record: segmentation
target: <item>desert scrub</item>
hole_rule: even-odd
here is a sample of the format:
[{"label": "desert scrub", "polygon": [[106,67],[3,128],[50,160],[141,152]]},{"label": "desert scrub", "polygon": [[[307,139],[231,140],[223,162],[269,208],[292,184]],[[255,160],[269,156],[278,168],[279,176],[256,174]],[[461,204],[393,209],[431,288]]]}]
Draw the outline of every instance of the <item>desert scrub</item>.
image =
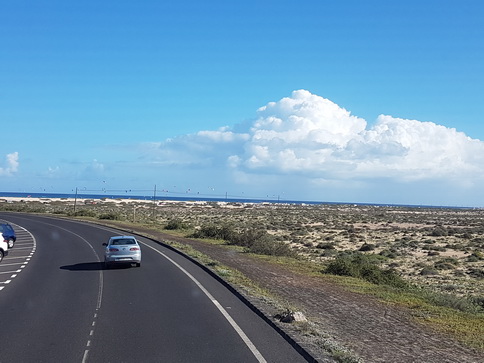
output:
[{"label": "desert scrub", "polygon": [[97,217],[97,213],[93,210],[87,209],[83,209],[79,210],[74,213],[68,213],[69,216],[73,216],[90,217],[95,218]]},{"label": "desert scrub", "polygon": [[455,258],[444,258],[434,263],[434,267],[438,270],[451,270],[456,268],[459,263]]},{"label": "desert scrub", "polygon": [[104,213],[99,215],[99,219],[104,220],[122,220],[124,219],[122,215],[120,213],[112,212],[107,212],[109,213]]},{"label": "desert scrub", "polygon": [[367,251],[371,251],[375,250],[376,246],[373,244],[364,243],[359,249],[359,251],[365,252]]},{"label": "desert scrub", "polygon": [[171,218],[165,226],[164,229],[169,230],[182,230],[191,228],[191,226],[187,223],[186,223],[182,220],[178,218],[173,218],[172,220]]},{"label": "desert scrub", "polygon": [[368,255],[356,254],[337,257],[327,265],[323,272],[329,274],[359,278],[378,285],[386,285],[399,288],[404,288],[408,286],[407,282],[402,278],[392,269],[383,269],[377,265],[378,259],[376,255]]},{"label": "desert scrub", "polygon": [[194,232],[190,237],[199,238],[207,238],[220,239],[226,241],[227,244],[245,247],[248,252],[265,255],[278,256],[296,256],[296,252],[291,249],[287,244],[277,239],[262,229],[256,228],[247,228],[240,230],[236,230],[232,225],[223,225],[219,226],[215,225],[206,225]]}]

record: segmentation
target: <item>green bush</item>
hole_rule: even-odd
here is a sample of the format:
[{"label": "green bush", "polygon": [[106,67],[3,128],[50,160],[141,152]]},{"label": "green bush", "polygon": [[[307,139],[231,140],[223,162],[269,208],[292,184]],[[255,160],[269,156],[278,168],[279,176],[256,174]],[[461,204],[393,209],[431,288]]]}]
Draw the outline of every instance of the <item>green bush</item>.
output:
[{"label": "green bush", "polygon": [[468,272],[469,275],[475,278],[482,279],[484,279],[484,270],[480,269],[472,268],[474,269],[470,269]]},{"label": "green bush", "polygon": [[446,236],[448,235],[448,231],[444,228],[440,226],[436,226],[431,232],[431,236],[435,236],[438,237],[442,236]]},{"label": "green bush", "polygon": [[86,209],[82,209],[77,211],[74,213],[74,216],[81,216],[92,217],[96,217],[97,215],[95,211]]},{"label": "green bush", "polygon": [[326,249],[324,250],[332,249],[332,250],[336,248],[335,243],[331,242],[328,242],[324,243],[319,243],[316,247],[316,248],[321,249]]},{"label": "green bush", "polygon": [[174,230],[187,229],[191,227],[186,223],[181,220],[182,219],[175,218],[170,220],[169,220],[167,224],[164,228],[164,229],[169,230]]},{"label": "green bush", "polygon": [[411,291],[421,297],[426,301],[435,305],[440,306],[448,307],[457,310],[465,312],[474,313],[483,313],[482,305],[482,301],[476,298],[472,298],[462,297],[446,293],[442,293],[433,291],[423,288],[412,287]]},{"label": "green bush", "polygon": [[108,213],[104,213],[99,216],[99,219],[104,220],[121,220],[123,219],[121,215],[118,213],[110,212]]},{"label": "green bush", "polygon": [[233,239],[235,233],[232,227],[228,225],[223,225],[219,226],[212,224],[208,225],[203,226],[192,234],[191,237],[196,238],[205,238],[220,239],[224,240],[229,241]]},{"label": "green bush", "polygon": [[194,238],[209,238],[225,240],[229,244],[244,247],[250,252],[258,254],[278,256],[289,256],[293,257],[297,254],[285,243],[278,240],[273,236],[267,233],[265,230],[256,228],[248,228],[241,230],[236,230],[232,225],[225,225],[217,226],[212,224],[210,225],[203,226],[190,236]]},{"label": "green bush", "polygon": [[435,262],[434,267],[439,270],[450,270],[455,268],[459,263],[455,258],[447,257]]},{"label": "green bush", "polygon": [[359,251],[365,252],[366,251],[371,251],[375,249],[377,247],[373,244],[364,243],[360,248]]},{"label": "green bush", "polygon": [[378,266],[375,258],[359,254],[355,254],[353,255],[341,256],[336,258],[331,262],[328,265],[324,271],[324,273],[359,278],[378,285],[386,285],[401,288],[407,287],[408,285],[393,269],[383,269]]},{"label": "green bush", "polygon": [[397,251],[392,249],[387,249],[383,250],[378,254],[385,257],[391,259],[397,258],[399,255]]},{"label": "green bush", "polygon": [[439,274],[438,270],[434,269],[436,268],[429,267],[425,267],[420,271],[420,275],[424,276],[437,275]]}]

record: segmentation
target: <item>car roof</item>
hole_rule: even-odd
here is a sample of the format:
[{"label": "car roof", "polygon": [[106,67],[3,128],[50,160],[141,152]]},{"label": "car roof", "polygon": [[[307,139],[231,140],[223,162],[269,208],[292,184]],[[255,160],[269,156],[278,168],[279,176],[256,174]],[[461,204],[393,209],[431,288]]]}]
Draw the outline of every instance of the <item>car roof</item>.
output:
[{"label": "car roof", "polygon": [[7,223],[0,223],[0,231],[5,231],[14,232],[14,231],[11,225]]}]

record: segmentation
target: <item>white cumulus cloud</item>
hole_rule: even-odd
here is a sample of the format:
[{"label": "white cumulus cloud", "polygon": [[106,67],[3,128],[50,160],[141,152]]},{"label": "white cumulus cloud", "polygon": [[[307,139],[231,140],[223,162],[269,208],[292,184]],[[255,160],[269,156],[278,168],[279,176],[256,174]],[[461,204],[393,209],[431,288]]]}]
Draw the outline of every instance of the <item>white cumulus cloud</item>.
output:
[{"label": "white cumulus cloud", "polygon": [[14,153],[7,154],[6,157],[6,166],[4,167],[0,167],[0,175],[6,176],[10,176],[14,173],[18,171],[19,163],[19,157],[18,152],[12,152]]},{"label": "white cumulus cloud", "polygon": [[[464,174],[482,177],[484,168],[484,142],[470,138],[463,133],[434,123],[403,119],[380,115],[375,125],[367,129],[366,121],[353,115],[348,111],[328,100],[304,90],[293,91],[292,97],[284,98],[277,102],[272,102],[258,110],[259,116],[250,129],[250,138],[244,143],[244,154],[237,156],[237,167],[254,172],[267,170],[282,173],[299,173],[304,175],[334,179],[369,178],[381,177],[400,178],[409,180],[448,177],[458,177]],[[230,165],[234,165],[232,156]]]},{"label": "white cumulus cloud", "polygon": [[271,102],[257,110],[257,117],[249,124],[226,127],[213,131],[203,131],[166,140],[159,143],[145,144],[144,158],[155,164],[185,167],[219,168],[232,171],[234,175],[272,175],[299,176],[309,181],[352,181],[357,182],[372,179],[382,179],[398,181],[439,180],[464,180],[471,185],[484,178],[484,142],[469,137],[455,129],[432,123],[380,115],[373,126],[368,126],[367,122],[329,100],[304,90],[296,90],[289,96],[276,102]]}]

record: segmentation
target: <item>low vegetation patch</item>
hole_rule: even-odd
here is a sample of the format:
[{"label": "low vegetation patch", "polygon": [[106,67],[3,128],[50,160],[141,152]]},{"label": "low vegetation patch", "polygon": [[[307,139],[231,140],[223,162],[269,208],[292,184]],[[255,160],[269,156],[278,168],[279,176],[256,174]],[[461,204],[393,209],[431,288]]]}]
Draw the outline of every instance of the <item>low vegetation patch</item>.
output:
[{"label": "low vegetation patch", "polygon": [[281,241],[277,240],[265,230],[256,228],[245,228],[237,230],[233,226],[227,225],[218,226],[216,225],[204,225],[190,236],[196,238],[205,238],[220,239],[226,241],[226,244],[240,246],[246,248],[247,251],[251,253],[274,256],[283,256],[296,257],[297,255],[287,244]]},{"label": "low vegetation patch", "polygon": [[191,228],[190,224],[186,223],[182,220],[178,218],[173,218],[172,220],[171,218],[165,226],[164,229],[169,230],[185,230]]},{"label": "low vegetation patch", "polygon": [[363,279],[374,284],[391,286],[399,288],[406,288],[409,284],[392,269],[382,269],[377,264],[378,259],[373,255],[354,254],[352,255],[345,255],[337,257],[327,265],[326,269],[322,272],[330,274],[353,277]]}]

